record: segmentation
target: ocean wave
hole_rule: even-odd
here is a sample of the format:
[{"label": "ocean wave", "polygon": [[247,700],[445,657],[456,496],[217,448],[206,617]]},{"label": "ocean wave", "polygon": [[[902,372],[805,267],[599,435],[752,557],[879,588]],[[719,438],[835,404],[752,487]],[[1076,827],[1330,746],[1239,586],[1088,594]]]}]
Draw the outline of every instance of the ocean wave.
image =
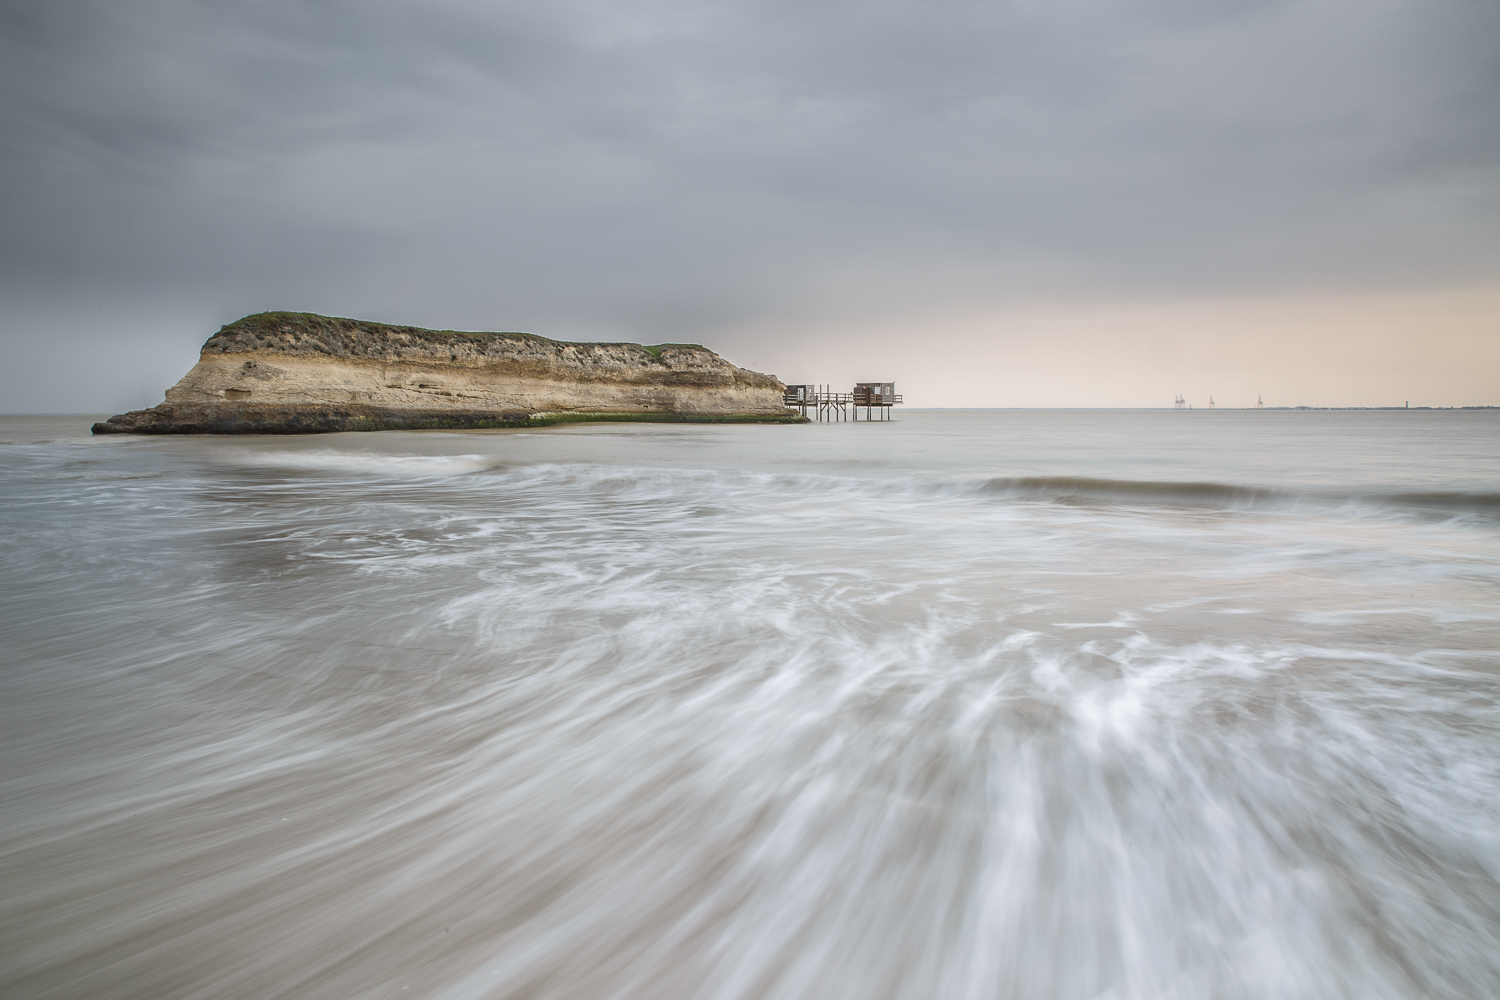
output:
[{"label": "ocean wave", "polygon": [[401,455],[330,450],[312,451],[271,451],[239,453],[233,456],[233,464],[261,468],[271,468],[304,472],[372,476],[386,478],[425,478],[458,476],[504,469],[504,464],[495,457],[475,454],[453,455]]},{"label": "ocean wave", "polygon": [[656,495],[710,486],[718,494],[763,493],[789,496],[812,494],[823,497],[840,495],[920,500],[971,499],[977,496],[993,499],[1085,505],[1112,504],[1250,509],[1296,507],[1331,510],[1392,507],[1500,517],[1500,493],[1459,491],[1323,490],[1195,481],[1135,480],[1079,476],[967,477],[897,476],[879,478],[821,473],[765,472],[601,465],[586,463],[539,463],[518,465],[479,461],[482,456],[455,456],[449,461],[474,460],[473,472],[497,475],[518,483],[619,494],[639,491]]},{"label": "ocean wave", "polygon": [[1299,490],[1208,482],[1141,481],[1069,476],[1043,477],[1005,477],[984,479],[979,486],[980,493],[1000,498],[1065,503],[1124,503],[1232,508],[1253,508],[1299,506],[1337,507],[1358,506],[1385,506],[1426,509],[1435,511],[1500,517],[1500,493],[1453,491],[1341,491]]},{"label": "ocean wave", "polygon": [[708,491],[717,496],[747,499],[752,495],[885,498],[895,502],[992,501],[1065,505],[1222,510],[1301,510],[1309,513],[1500,518],[1500,492],[1476,490],[1293,486],[1199,480],[1135,479],[1077,475],[971,476],[856,472],[696,468],[673,465],[521,460],[490,454],[393,453],[326,448],[308,449],[248,448],[210,455],[211,463],[248,469],[376,480],[454,480],[474,476],[513,488],[542,488],[560,495],[591,493],[660,498]]},{"label": "ocean wave", "polygon": [[1157,502],[1229,505],[1261,504],[1295,499],[1297,494],[1275,489],[1206,482],[1142,481],[1071,476],[1045,476],[1039,477],[993,478],[982,481],[981,491],[999,496],[1056,501],[1075,499],[1084,501],[1093,500]]},{"label": "ocean wave", "polygon": [[1396,505],[1468,513],[1500,518],[1500,493],[1448,491],[1418,491],[1372,494],[1369,498]]}]

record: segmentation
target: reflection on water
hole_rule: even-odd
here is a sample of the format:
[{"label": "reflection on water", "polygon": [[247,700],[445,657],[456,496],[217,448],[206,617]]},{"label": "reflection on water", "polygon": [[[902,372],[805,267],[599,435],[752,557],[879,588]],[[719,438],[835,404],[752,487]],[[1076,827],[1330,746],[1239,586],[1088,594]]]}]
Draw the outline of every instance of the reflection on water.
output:
[{"label": "reflection on water", "polygon": [[[1500,599],[1496,466],[1442,470],[1456,453],[1494,453],[1492,424],[1454,422],[1350,456],[1354,430],[1304,435],[1279,474],[1243,427],[1228,459],[1174,415],[1059,415],[1047,457],[1000,424],[932,413],[880,428],[568,428],[559,433],[92,441],[11,425],[0,455],[5,512],[0,804],[0,993],[23,997],[1052,998],[1471,998],[1500,995]],[[848,461],[829,472],[820,459],[842,446]]]}]

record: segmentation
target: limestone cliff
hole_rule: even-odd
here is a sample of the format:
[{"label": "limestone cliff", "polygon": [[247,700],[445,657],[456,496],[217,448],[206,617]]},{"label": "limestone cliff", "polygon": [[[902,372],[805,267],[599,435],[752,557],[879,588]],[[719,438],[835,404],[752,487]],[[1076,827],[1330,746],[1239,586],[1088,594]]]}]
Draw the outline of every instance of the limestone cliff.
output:
[{"label": "limestone cliff", "polygon": [[741,369],[699,345],[560,342],[529,334],[438,331],[298,313],[261,313],[227,325],[205,343],[198,362],[154,408],[114,416],[93,426],[94,433],[290,433],[391,428],[508,426],[594,418],[789,422],[801,419],[782,405],[783,385],[775,377]]}]

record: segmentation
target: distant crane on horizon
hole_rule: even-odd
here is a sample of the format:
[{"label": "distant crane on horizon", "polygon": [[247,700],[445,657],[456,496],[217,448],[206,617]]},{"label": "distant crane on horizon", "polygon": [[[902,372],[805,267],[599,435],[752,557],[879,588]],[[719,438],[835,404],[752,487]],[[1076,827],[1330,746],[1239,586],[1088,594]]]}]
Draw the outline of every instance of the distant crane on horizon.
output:
[{"label": "distant crane on horizon", "polygon": [[1211,394],[1209,398],[1209,403],[1210,409],[1215,409],[1216,404]]},{"label": "distant crane on horizon", "polygon": [[1258,393],[1256,408],[1259,409],[1263,409],[1263,405],[1264,406],[1262,397]]},{"label": "distant crane on horizon", "polygon": [[1174,397],[1174,408],[1181,409],[1186,407],[1186,398],[1180,393]]}]

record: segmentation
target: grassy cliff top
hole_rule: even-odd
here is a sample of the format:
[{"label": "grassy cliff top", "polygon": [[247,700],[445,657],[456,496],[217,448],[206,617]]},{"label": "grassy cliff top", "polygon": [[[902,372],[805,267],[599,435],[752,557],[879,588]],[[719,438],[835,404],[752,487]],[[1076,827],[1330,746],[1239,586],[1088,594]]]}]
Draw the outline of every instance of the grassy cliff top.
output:
[{"label": "grassy cliff top", "polygon": [[653,360],[661,360],[664,353],[701,352],[718,357],[698,344],[641,344],[558,341],[524,332],[475,332],[428,329],[306,313],[276,311],[252,314],[223,327],[204,344],[205,353],[238,353],[260,350],[291,354],[323,354],[345,357],[377,357],[403,353],[484,355],[498,352],[547,353],[594,353],[604,350],[630,350],[642,352]]}]

